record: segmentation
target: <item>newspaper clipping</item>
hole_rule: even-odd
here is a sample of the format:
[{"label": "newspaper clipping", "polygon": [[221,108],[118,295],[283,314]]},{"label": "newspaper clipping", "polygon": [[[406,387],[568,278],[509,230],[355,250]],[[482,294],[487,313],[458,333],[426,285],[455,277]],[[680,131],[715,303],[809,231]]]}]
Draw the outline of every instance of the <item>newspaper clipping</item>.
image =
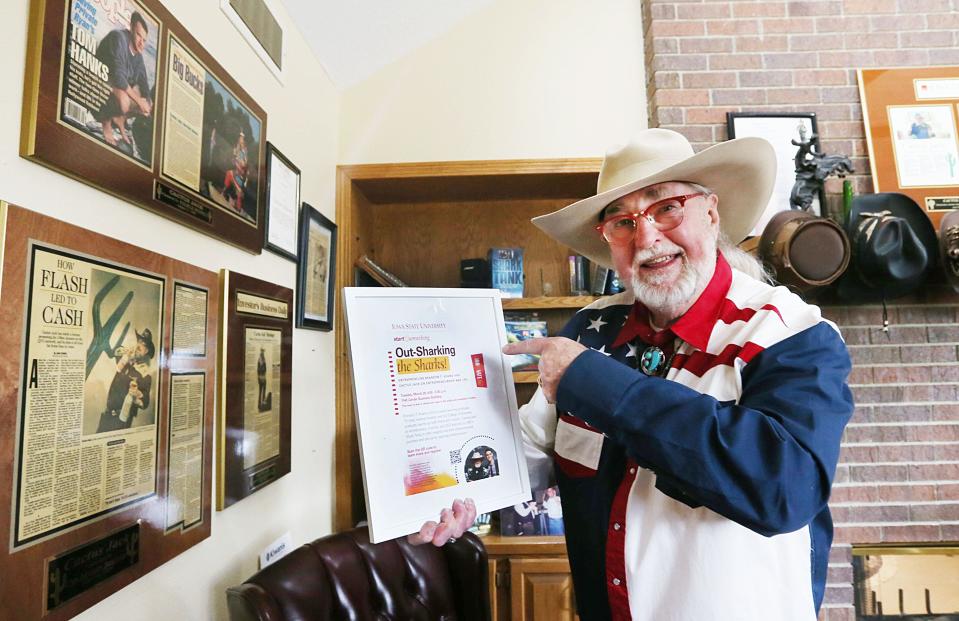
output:
[{"label": "newspaper clipping", "polygon": [[159,22],[139,3],[132,0],[105,2],[94,0],[70,0],[68,4],[61,92],[61,121],[150,169],[153,161],[154,121],[153,111],[157,70]]},{"label": "newspaper clipping", "polygon": [[198,193],[226,212],[253,226],[258,218],[259,153],[262,142],[262,123],[194,56],[176,38],[170,36],[167,74],[167,92],[162,159],[162,173]]},{"label": "newspaper clipping", "polygon": [[249,469],[280,454],[280,398],[282,331],[272,329],[249,327],[245,329],[244,434],[244,456],[243,469]]},{"label": "newspaper clipping", "polygon": [[190,286],[177,282],[174,286],[174,296],[172,342],[172,356],[179,356],[202,357],[206,355],[207,319],[207,310],[208,292],[204,289]]},{"label": "newspaper clipping", "polygon": [[167,503],[167,529],[178,527],[186,529],[202,520],[203,446],[203,430],[205,383],[205,374],[201,372],[171,374],[170,400],[169,465]]},{"label": "newspaper clipping", "polygon": [[20,407],[15,545],[20,545],[156,493],[158,366],[158,356],[162,341],[164,279],[62,251],[32,245]]},{"label": "newspaper clipping", "polygon": [[329,320],[327,299],[329,279],[329,268],[331,256],[332,233],[318,222],[310,220],[309,226],[307,255],[308,259],[307,266],[310,271],[309,276],[305,279],[306,283],[304,297],[304,314],[307,318],[325,321]]}]

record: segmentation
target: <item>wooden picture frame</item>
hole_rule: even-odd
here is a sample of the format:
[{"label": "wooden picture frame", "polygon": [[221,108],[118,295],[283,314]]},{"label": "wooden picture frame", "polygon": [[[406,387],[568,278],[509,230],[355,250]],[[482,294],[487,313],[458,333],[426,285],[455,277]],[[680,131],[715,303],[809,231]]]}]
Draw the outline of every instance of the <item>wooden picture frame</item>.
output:
[{"label": "wooden picture frame", "polygon": [[301,178],[300,170],[271,143],[267,141],[267,184],[265,248],[292,261],[297,260],[297,231],[300,201]]},{"label": "wooden picture frame", "polygon": [[297,265],[297,327],[328,331],[333,329],[334,295],[334,282],[336,251],[337,226],[309,204],[303,203],[300,216],[299,235],[299,259]]},{"label": "wooden picture frame", "polygon": [[[3,273],[0,318],[8,329],[0,332],[0,347],[10,354],[0,394],[0,464],[0,531],[7,533],[9,545],[0,550],[0,574],[18,578],[0,581],[4,618],[61,620],[71,618],[208,537],[211,531],[212,449],[216,333],[219,316],[215,273],[52,218],[0,202]],[[46,498],[59,509],[53,516],[37,510]],[[60,473],[49,477],[55,458]]]},{"label": "wooden picture frame", "polygon": [[224,315],[221,324],[218,363],[220,378],[218,385],[218,457],[217,510],[225,509],[290,472],[291,466],[292,334],[293,290],[228,270],[220,270],[220,297]]},{"label": "wooden picture frame", "polygon": [[266,113],[158,0],[127,0],[118,11],[81,0],[31,0],[20,155],[254,254],[261,253],[264,238]]},{"label": "wooden picture frame", "polygon": [[908,196],[921,206],[936,229],[946,213],[959,208],[959,66],[859,69],[857,73],[874,192],[896,192]]},{"label": "wooden picture frame", "polygon": [[[777,156],[777,171],[776,182],[769,202],[750,235],[760,235],[768,222],[777,212],[791,210],[789,198],[796,180],[796,171],[795,158],[799,147],[792,144],[792,140],[807,140],[812,136],[816,136],[813,145],[816,152],[820,150],[816,113],[808,112],[791,113],[737,112],[728,112],[727,117],[727,132],[729,139],[753,136],[765,138],[772,144]],[[819,195],[810,208],[811,213],[822,216],[822,209],[826,204],[824,191],[820,190]]]}]

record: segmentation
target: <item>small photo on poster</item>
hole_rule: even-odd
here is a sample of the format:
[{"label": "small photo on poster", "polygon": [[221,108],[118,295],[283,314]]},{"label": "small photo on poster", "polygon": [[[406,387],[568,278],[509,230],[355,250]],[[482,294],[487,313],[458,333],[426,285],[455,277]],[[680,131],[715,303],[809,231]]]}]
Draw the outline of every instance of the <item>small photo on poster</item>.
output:
[{"label": "small photo on poster", "polygon": [[228,211],[253,224],[258,221],[258,192],[259,156],[262,140],[260,121],[245,108],[211,73],[207,72],[203,108],[202,150],[199,192]]},{"label": "small photo on poster", "polygon": [[891,106],[887,109],[900,187],[951,186],[959,184],[959,147],[956,140],[956,128],[951,105]]},{"label": "small photo on poster", "polygon": [[467,482],[482,480],[500,475],[498,458],[495,449],[485,445],[480,445],[470,450],[464,465],[464,472]]},{"label": "small photo on poster", "polygon": [[93,139],[147,167],[152,167],[154,134],[154,108],[157,68],[159,22],[140,4],[132,0],[122,2],[100,3],[83,0],[69,0],[68,5],[60,106],[61,121]]}]

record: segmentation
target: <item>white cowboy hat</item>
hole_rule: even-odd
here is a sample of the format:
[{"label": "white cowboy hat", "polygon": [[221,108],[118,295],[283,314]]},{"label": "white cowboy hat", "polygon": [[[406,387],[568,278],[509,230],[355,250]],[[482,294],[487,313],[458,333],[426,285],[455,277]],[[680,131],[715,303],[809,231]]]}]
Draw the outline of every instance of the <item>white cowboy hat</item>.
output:
[{"label": "white cowboy hat", "polygon": [[603,162],[597,184],[597,194],[551,213],[533,218],[531,222],[549,235],[595,263],[613,267],[609,246],[595,229],[600,211],[613,201],[636,190],[659,183],[671,181],[691,182],[707,187],[719,197],[720,228],[733,243],[738,243],[750,233],[766,207],[775,181],[777,165],[775,152],[771,144],[763,138],[745,137],[722,142],[695,154],[686,137],[674,131],[656,128],[642,131],[623,147],[608,152]]}]

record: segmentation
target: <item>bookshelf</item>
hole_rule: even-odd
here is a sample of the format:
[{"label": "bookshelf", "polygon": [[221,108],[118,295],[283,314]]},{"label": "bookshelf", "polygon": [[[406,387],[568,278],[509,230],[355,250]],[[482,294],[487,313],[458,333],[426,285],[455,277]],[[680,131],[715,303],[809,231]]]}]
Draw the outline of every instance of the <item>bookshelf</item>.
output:
[{"label": "bookshelf", "polygon": [[[336,184],[336,220],[339,227],[335,278],[337,289],[355,284],[354,261],[364,254],[411,286],[458,287],[460,259],[485,256],[490,247],[523,247],[526,297],[503,299],[504,310],[534,313],[547,322],[549,334],[556,334],[574,312],[597,298],[569,295],[568,261],[569,249],[546,236],[528,221],[531,217],[547,213],[594,193],[601,159],[560,159],[546,160],[476,161],[355,165],[338,166]],[[341,299],[336,302],[334,325],[336,359],[336,405],[334,529],[343,530],[366,518],[354,418],[352,389]],[[539,547],[521,543],[522,538],[496,537],[490,569],[493,584],[503,586],[511,567],[513,579],[523,580],[524,572],[557,571],[564,585],[569,585],[563,538],[546,538]],[[514,373],[518,403],[525,403],[536,389],[536,372]],[[493,598],[509,608],[508,593],[501,592]],[[563,601],[570,601],[569,589],[565,586]]]}]

